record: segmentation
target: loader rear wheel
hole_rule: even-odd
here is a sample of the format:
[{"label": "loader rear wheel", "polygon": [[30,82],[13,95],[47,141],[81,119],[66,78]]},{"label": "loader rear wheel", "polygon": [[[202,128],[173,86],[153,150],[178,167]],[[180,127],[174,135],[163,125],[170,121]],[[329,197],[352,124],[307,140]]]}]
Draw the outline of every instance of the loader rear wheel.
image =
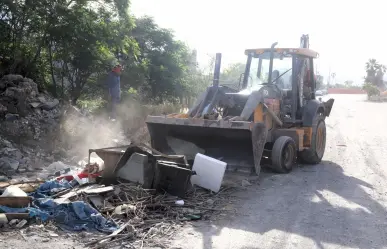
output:
[{"label": "loader rear wheel", "polygon": [[326,127],[325,122],[323,117],[316,117],[316,121],[317,125],[312,131],[311,149],[306,149],[300,152],[299,155],[300,161],[301,163],[310,164],[316,164],[320,163],[323,157],[325,151],[326,141]]},{"label": "loader rear wheel", "polygon": [[290,137],[286,136],[282,136],[275,140],[271,153],[272,165],[272,166],[274,170],[280,173],[289,173],[292,169],[294,164],[295,164],[297,157],[297,153],[296,144],[294,140]]}]

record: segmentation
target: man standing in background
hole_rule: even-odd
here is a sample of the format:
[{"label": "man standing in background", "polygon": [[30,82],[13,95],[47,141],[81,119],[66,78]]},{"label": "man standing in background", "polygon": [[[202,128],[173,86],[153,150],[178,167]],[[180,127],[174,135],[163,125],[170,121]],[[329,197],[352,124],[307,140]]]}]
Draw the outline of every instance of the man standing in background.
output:
[{"label": "man standing in background", "polygon": [[117,104],[119,103],[121,94],[120,85],[121,65],[117,64],[119,65],[114,66],[112,70],[109,74],[107,78],[107,84],[109,93],[110,101],[110,119],[115,122],[116,116],[116,112]]}]

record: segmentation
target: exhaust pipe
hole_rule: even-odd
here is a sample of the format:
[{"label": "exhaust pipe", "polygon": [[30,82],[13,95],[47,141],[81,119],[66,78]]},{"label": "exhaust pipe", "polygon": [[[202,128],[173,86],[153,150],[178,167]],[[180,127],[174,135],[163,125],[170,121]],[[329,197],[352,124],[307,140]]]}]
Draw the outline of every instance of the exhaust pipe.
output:
[{"label": "exhaust pipe", "polygon": [[272,44],[270,54],[270,61],[269,68],[268,83],[271,84],[272,82],[272,75],[273,63],[274,51],[274,47],[279,43],[277,42],[276,42]]},{"label": "exhaust pipe", "polygon": [[220,86],[219,85],[220,72],[221,66],[221,62],[222,54],[220,53],[216,53],[216,57],[214,69],[213,86],[216,87]]}]

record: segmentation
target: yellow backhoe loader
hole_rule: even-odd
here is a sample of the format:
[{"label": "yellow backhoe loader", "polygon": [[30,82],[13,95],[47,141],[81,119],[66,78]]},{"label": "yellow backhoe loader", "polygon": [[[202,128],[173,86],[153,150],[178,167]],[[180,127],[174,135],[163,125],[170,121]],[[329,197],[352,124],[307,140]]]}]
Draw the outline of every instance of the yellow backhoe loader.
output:
[{"label": "yellow backhoe loader", "polygon": [[271,48],[255,49],[249,49],[245,51],[247,58],[246,68],[237,87],[219,84],[221,54],[217,54],[213,83],[197,100],[193,107],[185,114],[174,114],[163,116],[148,116],[146,122],[151,138],[151,144],[153,148],[166,154],[185,154],[188,160],[192,160],[198,152],[226,162],[228,170],[236,170],[260,173],[261,165],[268,166],[279,173],[289,173],[297,160],[310,164],[318,164],[324,155],[326,140],[325,118],[329,116],[335,99],[324,102],[317,101],[315,95],[316,81],[313,61],[319,54],[309,49],[309,35],[302,35],[299,48],[276,48],[277,43],[272,44]]}]

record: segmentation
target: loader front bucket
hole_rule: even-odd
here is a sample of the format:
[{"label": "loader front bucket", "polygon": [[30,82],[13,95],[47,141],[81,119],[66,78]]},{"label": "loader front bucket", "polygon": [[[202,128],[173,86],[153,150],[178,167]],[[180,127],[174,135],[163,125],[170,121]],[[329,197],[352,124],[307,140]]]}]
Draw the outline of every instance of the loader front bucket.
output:
[{"label": "loader front bucket", "polygon": [[148,116],[146,122],[150,134],[152,147],[157,150],[166,154],[185,155],[189,161],[194,159],[196,153],[201,153],[222,161],[227,162],[227,170],[260,173],[260,163],[266,139],[267,133],[266,126],[262,123],[256,123],[237,121],[214,120],[183,118],[171,118],[160,116]]}]

